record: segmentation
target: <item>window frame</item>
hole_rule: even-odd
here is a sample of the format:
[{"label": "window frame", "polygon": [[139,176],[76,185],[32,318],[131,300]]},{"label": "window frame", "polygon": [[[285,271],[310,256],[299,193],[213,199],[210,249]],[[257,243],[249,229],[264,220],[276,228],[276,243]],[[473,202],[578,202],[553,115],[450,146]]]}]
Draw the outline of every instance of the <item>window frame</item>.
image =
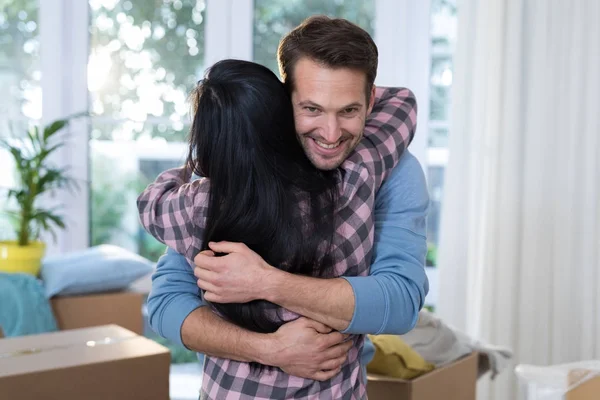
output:
[{"label": "window frame", "polygon": [[[82,112],[88,112],[87,68],[89,43],[89,7],[87,1],[52,0],[39,0],[40,57],[42,100],[42,124]],[[66,218],[67,229],[58,232],[56,241],[45,237],[48,255],[83,249],[89,246],[90,229],[89,218],[89,149],[88,141],[89,123],[86,119],[79,119],[71,122],[64,132],[69,138],[67,145],[55,153],[54,161],[59,167],[68,168],[71,174],[79,182],[79,190],[75,195],[61,191],[53,198],[46,199],[48,205],[60,206]]]}]

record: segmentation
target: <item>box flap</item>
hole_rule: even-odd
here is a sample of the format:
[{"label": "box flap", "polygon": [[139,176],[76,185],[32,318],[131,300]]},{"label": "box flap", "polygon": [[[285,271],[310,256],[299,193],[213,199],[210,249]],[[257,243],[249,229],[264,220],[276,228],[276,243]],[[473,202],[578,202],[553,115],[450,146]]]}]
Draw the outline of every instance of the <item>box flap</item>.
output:
[{"label": "box flap", "polygon": [[0,342],[0,354],[22,350],[30,348],[37,348],[53,346],[64,346],[84,342],[90,340],[101,340],[107,337],[112,337],[116,338],[137,336],[135,333],[116,325],[111,324],[97,327],[77,329],[71,330],[7,338]]}]

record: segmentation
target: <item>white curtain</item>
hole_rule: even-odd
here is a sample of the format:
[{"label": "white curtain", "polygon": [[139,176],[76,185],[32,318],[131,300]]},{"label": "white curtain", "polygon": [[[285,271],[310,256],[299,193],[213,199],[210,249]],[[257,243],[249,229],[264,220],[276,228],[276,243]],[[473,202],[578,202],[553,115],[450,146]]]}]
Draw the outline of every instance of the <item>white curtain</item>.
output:
[{"label": "white curtain", "polygon": [[[476,337],[492,343],[512,347],[517,363],[544,365],[600,358],[600,0],[458,0],[458,45],[454,68],[452,126],[441,225],[439,314],[448,322]],[[481,383],[478,399],[511,400],[518,398],[516,381],[512,368],[494,381]]]}]

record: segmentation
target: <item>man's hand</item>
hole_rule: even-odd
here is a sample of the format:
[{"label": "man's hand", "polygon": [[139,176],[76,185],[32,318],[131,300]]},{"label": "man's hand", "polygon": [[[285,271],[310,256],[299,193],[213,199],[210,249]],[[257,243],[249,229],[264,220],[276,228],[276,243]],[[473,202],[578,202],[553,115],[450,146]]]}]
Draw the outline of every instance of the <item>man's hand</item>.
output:
[{"label": "man's hand", "polygon": [[[353,317],[355,305],[354,293],[351,284],[343,278],[326,279],[296,275],[278,269],[270,265],[244,244],[240,243],[223,242],[215,243],[210,242],[209,250],[199,253],[194,260],[196,266],[194,273],[197,279],[197,285],[205,291],[204,299],[209,302],[218,303],[244,303],[256,300],[267,300],[297,314],[322,323],[338,331],[346,330]],[[226,253],[224,256],[216,257],[214,253]]]},{"label": "man's hand", "polygon": [[[257,254],[242,243],[222,242],[215,243],[211,242],[209,246],[210,250],[199,253],[194,259],[196,267],[193,274],[198,278],[197,284],[201,289],[205,290],[204,299],[209,302],[220,303],[245,303],[262,298],[260,293],[264,289],[269,275],[276,269],[267,263]],[[226,253],[225,256],[216,257],[214,253]]]},{"label": "man's hand", "polygon": [[320,323],[306,318],[302,317],[294,321],[282,325],[279,330],[272,334],[272,342],[269,347],[269,351],[261,362],[278,367],[290,375],[321,381],[330,379],[340,372],[342,364],[346,361],[349,351],[352,346],[352,340],[347,340],[347,335],[343,335]]}]

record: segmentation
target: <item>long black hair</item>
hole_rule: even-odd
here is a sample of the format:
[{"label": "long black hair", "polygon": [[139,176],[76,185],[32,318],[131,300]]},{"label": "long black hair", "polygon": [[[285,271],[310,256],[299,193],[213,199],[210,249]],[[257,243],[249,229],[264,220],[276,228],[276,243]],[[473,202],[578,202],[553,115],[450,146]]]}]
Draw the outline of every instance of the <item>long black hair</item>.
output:
[{"label": "long black hair", "polygon": [[[332,261],[328,257],[334,232],[334,217],[337,176],[335,171],[321,171],[310,162],[296,136],[291,100],[283,85],[273,72],[259,64],[237,60],[223,60],[212,66],[192,94],[194,116],[189,138],[190,146],[187,164],[196,174],[210,179],[210,196],[203,240],[205,250],[209,241],[223,241],[242,242],[265,259],[269,264],[292,273],[313,276],[320,276],[331,267]],[[256,332],[268,333],[276,331],[283,322],[274,305],[266,301],[258,300],[243,304],[212,304],[215,308],[233,323]]]}]

